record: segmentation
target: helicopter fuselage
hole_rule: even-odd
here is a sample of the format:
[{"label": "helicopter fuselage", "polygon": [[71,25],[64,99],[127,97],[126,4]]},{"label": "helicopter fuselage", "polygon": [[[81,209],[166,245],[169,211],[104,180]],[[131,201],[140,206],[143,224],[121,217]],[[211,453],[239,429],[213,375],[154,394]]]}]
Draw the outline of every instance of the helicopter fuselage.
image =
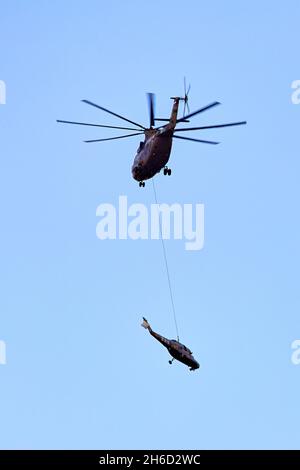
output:
[{"label": "helicopter fuselage", "polygon": [[179,97],[175,97],[170,119],[167,125],[157,129],[150,128],[145,131],[145,140],[140,144],[132,166],[132,175],[135,180],[139,181],[143,181],[151,178],[163,168],[164,168],[169,160],[171,154],[173,133],[176,123],[180,98]]},{"label": "helicopter fuselage", "polygon": [[195,370],[199,368],[199,363],[195,359],[192,354],[192,352],[188,348],[178,341],[174,340],[170,340],[155,332],[151,329],[149,329],[150,334],[162,344],[167,348],[171,356],[175,359],[190,367],[190,370]]},{"label": "helicopter fuselage", "polygon": [[169,160],[172,146],[172,131],[162,133],[158,130],[148,137],[146,135],[145,141],[141,142],[134,160],[132,168],[132,175],[135,180],[139,181],[143,181],[151,178],[163,168],[164,168]]}]

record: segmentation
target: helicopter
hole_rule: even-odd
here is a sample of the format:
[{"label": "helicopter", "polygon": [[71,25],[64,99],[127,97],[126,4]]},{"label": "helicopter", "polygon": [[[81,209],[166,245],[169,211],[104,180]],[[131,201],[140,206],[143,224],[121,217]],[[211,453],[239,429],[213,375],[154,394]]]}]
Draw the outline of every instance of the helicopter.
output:
[{"label": "helicopter", "polygon": [[[127,130],[132,133],[113,137],[89,140],[83,141],[86,143],[91,143],[107,141],[126,138],[144,134],[144,140],[140,142],[131,170],[133,178],[138,181],[140,187],[145,187],[145,180],[151,179],[154,175],[158,173],[163,169],[164,175],[171,175],[171,170],[167,165],[171,153],[173,138],[214,145],[219,144],[219,142],[182,136],[176,133],[181,132],[236,126],[246,124],[246,121],[196,127],[185,127],[176,128],[177,124],[190,122],[189,119],[199,114],[215,107],[222,103],[215,101],[191,113],[189,112],[188,97],[190,85],[186,91],[186,82],[184,79],[184,97],[174,96],[170,98],[173,102],[170,119],[155,118],[155,95],[147,92],[150,120],[149,127],[144,126],[88,100],[82,100],[82,102],[99,109],[135,126],[136,127],[124,127],[72,121],[60,120],[56,121],[60,123],[105,128]],[[184,102],[183,116],[178,119],[179,103]],[[167,121],[165,125],[154,127],[156,121]],[[188,114],[184,115],[187,107]],[[139,131],[134,133],[131,131]]]},{"label": "helicopter", "polygon": [[152,329],[145,317],[143,317],[143,321],[141,325],[142,326],[149,331],[150,334],[168,349],[169,352],[173,359],[168,361],[170,365],[175,359],[181,362],[189,367],[191,371],[197,370],[200,366],[193,356],[191,350],[177,340],[170,340],[155,332]]}]

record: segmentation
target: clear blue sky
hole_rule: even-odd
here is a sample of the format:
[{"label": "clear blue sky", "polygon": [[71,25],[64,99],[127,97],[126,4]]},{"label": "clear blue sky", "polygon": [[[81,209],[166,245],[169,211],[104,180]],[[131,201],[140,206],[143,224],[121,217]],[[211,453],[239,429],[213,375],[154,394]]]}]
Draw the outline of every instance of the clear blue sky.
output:
[{"label": "clear blue sky", "polygon": [[[299,1],[282,2],[194,1],[139,2],[135,1],[11,1],[0,4],[0,77],[7,85],[7,105],[0,105],[0,171],[1,253],[0,339],[7,344],[7,365],[0,367],[0,448],[148,448],[300,448],[299,367],[292,364],[290,343],[300,337],[299,312],[299,129],[300,107],[291,103],[291,82],[299,78]],[[181,241],[166,242],[181,340],[191,348],[203,367],[192,374],[181,364],[168,365],[168,353],[139,326],[144,314],[155,329],[170,338],[175,336],[160,241],[101,241],[96,238],[96,207],[103,202],[117,203],[119,195],[127,195],[129,202],[154,203],[151,183],[141,190],[131,177],[130,167],[140,137],[88,146],[81,140],[114,135],[111,131],[57,125],[56,118],[119,124],[118,120],[80,102],[84,97],[145,124],[148,120],[145,92],[157,92],[157,114],[169,115],[171,103],[169,96],[182,93],[183,75],[191,82],[190,105],[192,110],[219,99],[223,105],[193,119],[194,126],[247,119],[246,127],[206,131],[201,136],[222,141],[218,147],[175,141],[170,164],[173,170],[172,177],[157,176],[156,184],[160,202],[205,203],[205,248],[198,252],[186,252]]]}]

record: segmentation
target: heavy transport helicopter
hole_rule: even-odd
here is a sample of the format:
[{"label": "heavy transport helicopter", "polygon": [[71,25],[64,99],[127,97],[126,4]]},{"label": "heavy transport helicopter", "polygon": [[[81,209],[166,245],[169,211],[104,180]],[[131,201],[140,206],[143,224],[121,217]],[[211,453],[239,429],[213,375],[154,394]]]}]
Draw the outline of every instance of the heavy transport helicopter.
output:
[{"label": "heavy transport helicopter", "polygon": [[[140,187],[145,187],[145,181],[151,178],[163,169],[164,175],[171,175],[171,170],[167,165],[171,153],[173,138],[215,145],[219,142],[188,137],[177,135],[177,132],[182,132],[236,126],[246,124],[246,121],[196,127],[185,127],[176,128],[177,124],[189,122],[189,118],[193,117],[220,104],[220,102],[216,101],[193,112],[185,115],[186,106],[189,112],[188,101],[188,96],[191,86],[186,91],[186,84],[184,81],[185,97],[171,97],[173,104],[170,117],[169,119],[160,119],[155,117],[154,103],[155,99],[153,92],[147,94],[148,98],[150,119],[150,125],[148,128],[125,117],[115,113],[97,104],[87,100],[82,100],[84,103],[97,108],[135,126],[136,127],[124,127],[72,121],[56,120],[60,123],[72,124],[105,128],[126,130],[138,132],[113,137],[89,140],[84,142],[91,143],[107,141],[126,138],[144,134],[145,138],[140,143],[132,167],[132,175],[134,179],[138,181]],[[178,111],[180,101],[184,102],[184,106],[183,117],[178,118]],[[167,124],[158,127],[154,127],[156,121],[167,121]]]},{"label": "heavy transport helicopter", "polygon": [[[186,84],[184,80],[184,97],[175,96],[171,97],[173,104],[170,119],[160,119],[155,117],[154,104],[155,99],[153,93],[147,93],[149,106],[150,124],[148,128],[114,112],[88,100],[81,100],[85,103],[106,112],[135,126],[134,128],[130,127],[110,126],[102,124],[95,124],[83,122],[65,121],[59,119],[56,121],[65,124],[74,124],[82,126],[103,127],[111,129],[118,129],[138,132],[102,139],[85,140],[86,143],[101,142],[110,140],[123,139],[144,134],[145,138],[139,145],[131,170],[133,178],[137,181],[141,187],[145,187],[145,181],[151,178],[157,173],[164,169],[164,175],[171,175],[171,170],[167,165],[171,152],[173,139],[180,139],[215,145],[220,143],[213,141],[181,136],[175,133],[182,132],[211,129],[223,127],[239,126],[246,123],[246,121],[234,122],[227,124],[218,124],[210,126],[176,128],[177,124],[189,122],[190,118],[210,109],[220,104],[218,100],[193,112],[185,115],[185,111],[186,105],[189,111],[188,102],[188,96],[191,86],[186,91]],[[178,110],[180,101],[184,101],[184,106],[183,117],[178,119]],[[168,121],[164,126],[154,127],[156,121]]]},{"label": "heavy transport helicopter", "polygon": [[193,356],[191,350],[177,340],[170,340],[153,331],[150,325],[147,320],[143,316],[143,321],[141,325],[146,329],[148,329],[149,333],[156,339],[165,347],[167,348],[170,354],[174,358],[171,360],[169,360],[169,364],[172,364],[173,360],[175,359],[181,362],[189,367],[191,371],[197,370],[200,366]]}]

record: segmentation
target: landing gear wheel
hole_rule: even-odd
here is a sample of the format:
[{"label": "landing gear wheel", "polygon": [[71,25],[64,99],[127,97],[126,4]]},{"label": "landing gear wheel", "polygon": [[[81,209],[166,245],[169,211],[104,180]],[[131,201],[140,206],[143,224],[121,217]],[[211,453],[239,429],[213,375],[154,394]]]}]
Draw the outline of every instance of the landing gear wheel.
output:
[{"label": "landing gear wheel", "polygon": [[167,166],[165,167],[164,168],[164,175],[169,175],[170,177],[171,173],[171,168],[170,170]]},{"label": "landing gear wheel", "polygon": [[168,169],[168,174],[170,177],[171,173],[171,169]]},{"label": "landing gear wheel", "polygon": [[145,187],[145,182],[141,181],[139,183],[139,187]]},{"label": "landing gear wheel", "polygon": [[165,167],[163,172],[165,176],[166,174],[167,176],[168,171],[167,167],[166,169]]}]

